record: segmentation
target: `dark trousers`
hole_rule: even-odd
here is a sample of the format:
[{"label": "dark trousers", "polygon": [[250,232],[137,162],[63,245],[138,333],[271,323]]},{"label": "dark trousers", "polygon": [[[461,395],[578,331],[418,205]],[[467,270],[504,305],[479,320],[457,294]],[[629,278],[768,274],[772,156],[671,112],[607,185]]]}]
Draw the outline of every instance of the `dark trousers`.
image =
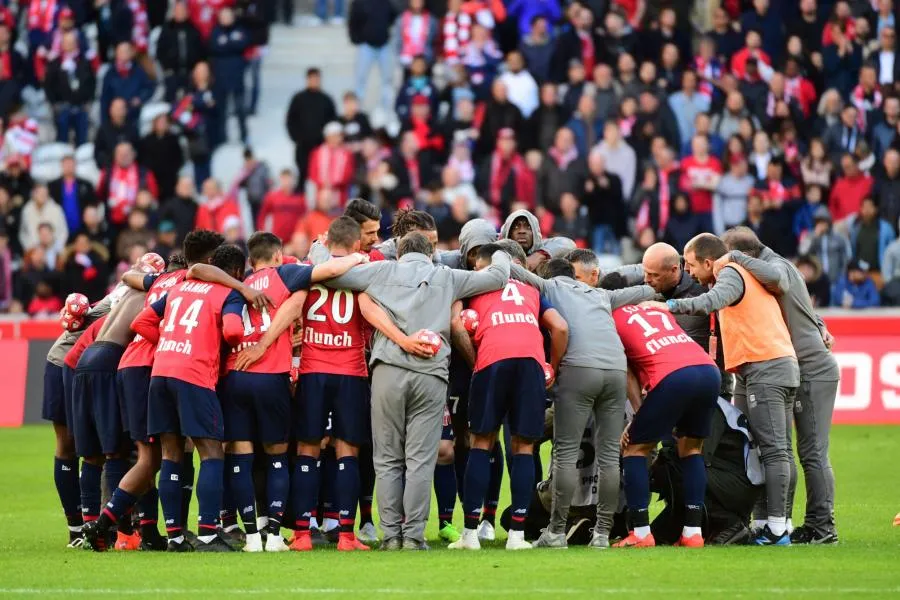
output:
[{"label": "dark trousers", "polygon": [[243,75],[241,74],[239,81],[241,85],[233,86],[223,86],[218,88],[214,94],[219,112],[219,131],[218,140],[222,143],[227,142],[227,126],[229,110],[233,110],[238,122],[242,144],[247,142],[248,136],[246,117],[246,95],[243,83]]},{"label": "dark trousers", "polygon": [[187,89],[189,85],[189,77],[187,74],[169,73],[164,76],[164,89],[165,87],[164,97],[165,101],[174,105],[180,98]]},{"label": "dark trousers", "polygon": [[79,106],[65,104],[57,108],[55,112],[55,119],[57,131],[57,142],[70,143],[70,134],[74,128],[75,142],[75,147],[79,146],[87,142],[88,136],[89,121],[87,112]]}]

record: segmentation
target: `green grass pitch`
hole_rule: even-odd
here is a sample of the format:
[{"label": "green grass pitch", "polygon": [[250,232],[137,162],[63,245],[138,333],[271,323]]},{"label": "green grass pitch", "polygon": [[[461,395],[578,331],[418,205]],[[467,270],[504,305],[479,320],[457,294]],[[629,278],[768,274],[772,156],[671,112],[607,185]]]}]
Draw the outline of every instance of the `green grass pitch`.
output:
[{"label": "green grass pitch", "polygon": [[[840,427],[834,429],[831,454],[838,483],[836,509],[841,542],[839,546],[815,547],[616,550],[570,549],[507,553],[498,546],[478,553],[450,553],[437,541],[434,519],[428,529],[434,551],[340,555],[330,548],[306,554],[173,555],[111,552],[104,554],[65,549],[66,531],[52,479],[53,432],[48,426],[34,426],[0,431],[0,597],[76,598],[130,596],[157,597],[217,597],[315,595],[323,597],[476,598],[585,598],[639,594],[670,597],[829,597],[834,595],[880,597],[900,596],[900,528],[891,528],[892,517],[900,510],[900,427]],[[804,506],[801,480],[796,506]],[[795,521],[802,521],[802,508],[796,509]],[[459,508],[455,522],[461,527]]]}]

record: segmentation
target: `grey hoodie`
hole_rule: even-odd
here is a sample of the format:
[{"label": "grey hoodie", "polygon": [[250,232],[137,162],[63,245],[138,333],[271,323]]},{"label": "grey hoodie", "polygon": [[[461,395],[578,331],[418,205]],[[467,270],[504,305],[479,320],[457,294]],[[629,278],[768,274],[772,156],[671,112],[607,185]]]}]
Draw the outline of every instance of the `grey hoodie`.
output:
[{"label": "grey hoodie", "polygon": [[731,260],[743,267],[755,277],[778,301],[796,353],[802,381],[837,381],[839,377],[839,369],[835,359],[825,346],[803,277],[792,263],[765,246],[757,259],[735,250],[731,252]]},{"label": "grey hoodie", "polygon": [[500,239],[506,239],[510,237],[510,230],[514,221],[520,217],[526,218],[532,230],[533,236],[533,243],[531,248],[525,249],[526,255],[530,255],[542,249],[543,243],[539,223],[535,215],[526,210],[517,210],[510,214],[501,228],[500,235]]},{"label": "grey hoodie", "polygon": [[342,276],[325,282],[328,287],[367,293],[382,307],[401,331],[409,335],[421,329],[427,329],[439,334],[443,342],[436,356],[429,359],[420,359],[408,354],[379,332],[375,334],[370,362],[373,366],[380,362],[419,373],[434,375],[448,382],[449,373],[451,305],[457,300],[501,289],[508,282],[510,271],[510,257],[505,251],[494,252],[491,266],[481,271],[471,272],[434,265],[429,257],[418,253],[409,253],[394,261],[380,261],[355,267]]}]

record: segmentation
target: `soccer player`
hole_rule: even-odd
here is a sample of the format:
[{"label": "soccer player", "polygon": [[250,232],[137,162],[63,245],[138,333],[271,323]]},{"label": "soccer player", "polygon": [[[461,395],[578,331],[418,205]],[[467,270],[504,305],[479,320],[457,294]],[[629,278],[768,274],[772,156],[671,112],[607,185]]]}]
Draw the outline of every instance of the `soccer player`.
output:
[{"label": "soccer player", "polygon": [[592,413],[594,418],[598,474],[598,496],[597,521],[591,547],[607,549],[619,492],[619,441],[624,425],[626,378],[626,357],[611,314],[615,308],[653,298],[655,293],[650,287],[642,286],[612,291],[602,290],[575,280],[573,266],[565,259],[552,259],[548,264],[550,279],[544,280],[514,264],[512,268],[513,277],[536,287],[570,325],[567,350],[557,374],[556,398],[554,414],[554,447],[553,500],[550,525],[534,546],[562,548],[567,544],[565,535],[569,506],[577,484],[577,463],[583,434]]},{"label": "soccer player", "polygon": [[[798,360],[801,382],[792,410],[797,433],[797,450],[804,473],[806,486],[806,509],[804,523],[791,533],[791,542],[796,543],[829,544],[838,542],[833,511],[835,481],[828,454],[830,429],[840,376],[840,370],[824,339],[824,327],[815,313],[803,278],[793,263],[762,244],[750,228],[738,227],[726,232],[723,239],[730,252],[718,260],[720,267],[732,261],[744,268],[759,281],[777,300],[785,319]],[[786,513],[789,521],[792,513],[794,493],[797,481],[795,463],[791,460],[791,485]]]},{"label": "soccer player", "polygon": [[[291,363],[291,334],[284,330],[260,360],[244,371],[235,370],[238,350],[258,344],[281,308],[293,294],[308,290],[312,284],[340,275],[368,258],[355,252],[359,247],[360,227],[352,218],[340,217],[329,227],[329,247],[338,258],[316,266],[283,263],[282,242],[276,235],[258,231],[247,241],[253,273],[244,281],[248,286],[266,293],[273,300],[273,306],[262,311],[245,307],[243,314],[243,337],[227,359],[227,373],[220,387],[224,412],[228,482],[245,527],[247,552],[263,552],[262,538],[257,529],[252,468],[254,457],[254,441],[261,441],[267,460],[268,534],[264,550],[269,552],[289,550],[280,534],[290,483],[287,450],[291,424],[291,392],[289,382]],[[307,300],[308,309],[304,314],[307,331],[315,327],[314,323],[327,322],[333,326],[328,334],[315,335],[305,332],[300,381],[301,399],[300,423],[306,424],[307,419],[303,412],[303,401],[310,396],[326,408],[334,399],[330,385],[317,390],[310,381],[304,382],[304,364],[315,363],[315,350],[326,346],[328,351],[317,358],[327,371],[351,369],[357,375],[361,367],[364,395],[357,402],[366,403],[368,389],[363,351],[366,339],[356,328],[346,334],[343,326],[353,318],[352,295],[337,293],[339,300],[327,303],[327,290],[317,284]],[[339,384],[334,390],[348,391],[348,397],[332,403],[351,412],[359,407],[346,404],[356,399],[360,386],[350,390]],[[348,460],[338,465],[338,477],[351,476],[358,486],[358,470]],[[363,442],[367,432],[363,430],[348,438],[358,445]],[[354,524],[357,498],[354,494],[350,536]],[[311,414],[321,420],[329,416],[326,410]],[[342,456],[339,442],[339,460],[353,453],[347,449]],[[335,351],[348,347],[350,352],[335,356]],[[338,480],[338,494],[346,484]],[[354,357],[352,364],[347,364],[348,353]],[[320,337],[330,343],[315,344]],[[318,432],[317,451],[323,434]],[[359,418],[365,421],[365,413],[360,411]],[[301,441],[301,451],[308,450]]]},{"label": "soccer player", "polygon": [[665,303],[653,302],[649,306],[677,314],[717,314],[722,333],[725,369],[740,376],[734,403],[740,408],[746,408],[752,431],[759,445],[765,470],[768,521],[752,543],[759,545],[789,546],[792,542],[787,532],[786,511],[792,456],[790,433],[793,401],[800,382],[799,366],[789,332],[776,299],[741,265],[730,263],[716,272],[714,262],[728,252],[723,241],[711,234],[700,234],[688,242],[684,250],[685,266],[699,283],[713,286],[707,293],[693,298],[671,299]]},{"label": "soccer player", "polygon": [[[242,315],[246,303],[239,293],[221,284],[186,280],[170,289],[167,294],[143,310],[132,325],[134,332],[157,344],[150,381],[148,404],[148,433],[161,438],[162,456],[159,493],[169,539],[168,551],[190,551],[194,549],[184,538],[182,527],[180,480],[185,438],[191,438],[200,455],[201,465],[196,488],[200,515],[198,527],[198,552],[229,552],[234,550],[216,532],[223,491],[223,417],[221,405],[215,391],[219,375],[222,338],[232,344],[239,343],[244,331]],[[237,280],[242,277],[246,261],[244,254],[235,246],[222,245],[213,254],[210,262]]]},{"label": "soccer player", "polygon": [[[465,526],[461,539],[451,544],[450,549],[480,549],[477,530],[489,480],[491,452],[495,444],[500,427],[506,417],[512,434],[511,455],[512,527],[505,547],[510,550],[531,549],[531,544],[525,541],[523,528],[534,485],[533,442],[542,436],[544,429],[544,411],[547,383],[544,372],[544,344],[541,327],[549,331],[551,339],[551,366],[556,370],[567,346],[568,330],[566,322],[531,286],[510,279],[501,291],[490,292],[470,299],[470,308],[479,314],[479,324],[475,336],[477,357],[471,385],[469,412],[470,429],[473,439],[466,471],[464,494]],[[501,246],[487,243],[478,250],[475,269],[482,270],[490,264],[490,258]]]},{"label": "soccer player", "polygon": [[647,459],[659,442],[669,437],[674,429],[684,480],[685,520],[679,546],[703,547],[702,526],[706,485],[706,467],[702,453],[703,439],[709,436],[711,419],[716,405],[721,379],[715,363],[703,349],[687,335],[668,312],[634,306],[623,306],[612,312],[617,331],[623,344],[630,371],[628,394],[635,416],[622,438],[623,454],[624,486],[632,531],[616,547],[649,547],[655,545],[649,522],[650,485]]},{"label": "soccer player", "polygon": [[49,350],[45,367],[42,418],[52,421],[56,440],[56,448],[54,456],[54,481],[67,522],[69,534],[69,547],[75,548],[80,547],[83,542],[78,462],[75,451],[72,423],[71,389],[74,372],[80,353],[69,366],[66,360],[67,356],[77,342],[92,323],[109,312],[112,299],[111,294],[89,309],[85,315],[84,328],[77,331],[64,331],[57,339]]}]

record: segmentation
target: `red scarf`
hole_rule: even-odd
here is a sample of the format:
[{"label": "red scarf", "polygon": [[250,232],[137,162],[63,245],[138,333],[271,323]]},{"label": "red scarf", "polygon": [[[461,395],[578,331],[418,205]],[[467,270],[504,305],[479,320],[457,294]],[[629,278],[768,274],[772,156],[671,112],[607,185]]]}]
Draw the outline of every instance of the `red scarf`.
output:
[{"label": "red scarf", "polygon": [[116,61],[114,66],[119,75],[123,78],[127,78],[128,77],[132,67],[132,61],[123,62]]},{"label": "red scarf", "polygon": [[12,70],[11,52],[8,49],[0,54],[0,80],[5,81],[11,79],[13,75]]},{"label": "red scarf", "polygon": [[429,149],[440,151],[444,149],[444,139],[439,135],[434,135],[428,122],[427,119],[419,119],[413,116],[411,119],[412,130],[416,137],[420,149],[424,150]]},{"label": "red scarf", "polygon": [[[411,11],[407,10],[402,14],[400,27],[401,39],[400,61],[406,64],[410,63],[414,57],[425,53],[429,32],[429,16],[427,12],[423,10],[419,15],[414,15]],[[418,31],[414,30],[413,23],[418,16],[420,26]]]},{"label": "red scarf", "polygon": [[527,168],[522,157],[516,154],[506,160],[498,149],[492,154],[489,187],[489,200],[493,207],[501,208],[503,187],[511,175],[515,178],[516,199],[530,204],[532,198],[527,172]]},{"label": "red scarf", "polygon": [[563,171],[568,167],[568,165],[576,159],[578,155],[577,149],[574,147],[571,148],[564,154],[557,148],[553,145],[548,152],[549,156],[553,159],[559,169]]},{"label": "red scarf", "polygon": [[137,165],[134,164],[127,168],[122,168],[116,165],[111,168],[108,185],[109,193],[108,204],[110,211],[110,221],[117,225],[125,222],[135,203],[139,189],[140,174]]},{"label": "red scarf", "polygon": [[132,42],[138,52],[146,52],[148,47],[149,27],[147,12],[143,0],[127,0],[127,4],[129,9],[132,14]]},{"label": "red scarf", "polygon": [[867,112],[879,110],[883,102],[883,96],[880,90],[876,87],[868,98],[861,85],[857,85],[853,90],[851,94],[851,101],[858,111],[858,122],[860,129],[865,130],[866,126]]},{"label": "red scarf", "polygon": [[185,95],[179,102],[172,114],[172,118],[188,131],[192,132],[196,130],[200,123],[201,117],[199,113],[194,110],[193,103],[193,95]]},{"label": "red scarf", "polygon": [[50,33],[54,28],[57,11],[57,4],[56,0],[32,0],[29,6],[28,15],[28,30],[40,30],[45,33]]},{"label": "red scarf", "polygon": [[442,31],[443,37],[443,54],[445,61],[449,64],[453,64],[457,63],[462,52],[468,44],[470,40],[470,31],[472,23],[472,17],[467,13],[452,13],[448,12],[444,18]]},{"label": "red scarf", "polygon": [[347,167],[348,156],[348,152],[340,147],[333,149],[326,144],[322,144],[317,151],[316,177],[314,180],[320,187],[336,187],[338,182],[342,179]]},{"label": "red scarf", "polygon": [[[659,183],[658,187],[659,209],[659,217],[658,229],[655,233],[660,236],[666,229],[670,213],[671,189],[669,177],[672,172],[676,171],[678,167],[678,163],[674,163],[667,169],[659,169],[658,175]],[[640,208],[636,220],[635,228],[638,233],[644,229],[650,228],[652,224],[650,216],[650,202],[644,202]]]},{"label": "red scarf", "polygon": [[595,49],[594,42],[590,34],[578,30],[578,34],[581,44],[581,48],[582,62],[586,73],[590,74],[593,73],[595,62]]}]

